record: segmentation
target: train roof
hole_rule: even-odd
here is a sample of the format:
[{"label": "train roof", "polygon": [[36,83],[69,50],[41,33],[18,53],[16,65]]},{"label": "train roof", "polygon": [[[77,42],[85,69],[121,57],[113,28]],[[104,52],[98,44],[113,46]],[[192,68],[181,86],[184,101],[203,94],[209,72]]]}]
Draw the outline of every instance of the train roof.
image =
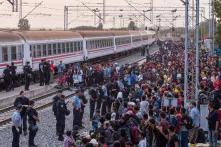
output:
[{"label": "train roof", "polygon": [[104,37],[113,36],[113,34],[109,31],[81,31],[78,33],[80,33],[82,37],[88,38],[93,37]]},{"label": "train roof", "polygon": [[70,31],[21,31],[23,32],[19,32],[17,33],[21,34],[26,41],[35,41],[50,40],[67,39],[82,38],[80,34],[78,32]]},{"label": "train roof", "polygon": [[2,44],[9,43],[13,43],[11,42],[16,43],[21,43],[22,41],[21,37],[17,34],[11,31],[0,31],[0,46]]}]

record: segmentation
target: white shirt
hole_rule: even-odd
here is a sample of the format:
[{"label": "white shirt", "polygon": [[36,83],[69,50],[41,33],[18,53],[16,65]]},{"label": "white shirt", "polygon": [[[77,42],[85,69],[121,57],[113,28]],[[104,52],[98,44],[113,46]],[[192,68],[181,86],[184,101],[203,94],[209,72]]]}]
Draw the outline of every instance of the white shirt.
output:
[{"label": "white shirt", "polygon": [[139,147],[146,147],[146,138],[145,138],[141,140],[140,139],[138,146]]}]

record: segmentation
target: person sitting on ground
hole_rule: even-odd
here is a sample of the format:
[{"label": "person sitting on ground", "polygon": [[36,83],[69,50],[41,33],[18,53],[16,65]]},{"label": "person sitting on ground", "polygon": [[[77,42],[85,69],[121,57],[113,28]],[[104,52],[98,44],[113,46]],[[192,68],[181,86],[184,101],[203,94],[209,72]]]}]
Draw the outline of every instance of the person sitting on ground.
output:
[{"label": "person sitting on ground", "polygon": [[66,135],[64,139],[64,146],[62,147],[69,147],[76,146],[76,144],[71,132],[72,131],[68,131],[67,130]]}]

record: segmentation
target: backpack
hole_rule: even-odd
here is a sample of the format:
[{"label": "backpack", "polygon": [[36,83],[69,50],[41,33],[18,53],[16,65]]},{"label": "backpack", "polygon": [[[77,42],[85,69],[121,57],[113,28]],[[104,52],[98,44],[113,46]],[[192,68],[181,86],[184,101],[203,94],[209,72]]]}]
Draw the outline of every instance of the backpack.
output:
[{"label": "backpack", "polygon": [[133,125],[135,126],[132,126],[130,130],[131,138],[131,142],[136,145],[139,143],[139,136],[140,132],[137,126]]}]

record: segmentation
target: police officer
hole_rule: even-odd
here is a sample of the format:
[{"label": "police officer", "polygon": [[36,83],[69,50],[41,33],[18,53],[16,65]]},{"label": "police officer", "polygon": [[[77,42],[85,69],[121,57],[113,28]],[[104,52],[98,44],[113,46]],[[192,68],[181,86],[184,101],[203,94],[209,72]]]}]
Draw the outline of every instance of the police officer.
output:
[{"label": "police officer", "polygon": [[10,87],[11,83],[10,85],[11,81],[11,75],[9,67],[9,64],[8,66],[7,64],[6,69],[5,68],[3,72],[4,76],[4,82],[6,91],[9,91],[10,89]]},{"label": "police officer", "polygon": [[[54,114],[54,115],[56,119],[57,107],[57,103],[60,98],[61,100],[62,92],[63,91],[59,90],[56,96],[53,97],[53,101],[52,110]],[[56,121],[56,133],[58,136],[58,130],[59,126],[58,125],[58,121]]]},{"label": "police officer", "polygon": [[49,85],[50,81],[50,65],[49,61],[45,61],[47,62],[44,62],[44,73],[45,85]]},{"label": "police officer", "polygon": [[15,87],[16,83],[16,70],[17,68],[14,64],[14,62],[12,62],[10,67],[8,68],[10,68],[11,76],[11,85],[12,91]]},{"label": "police officer", "polygon": [[30,82],[31,78],[32,70],[29,64],[30,64],[30,62],[26,62],[26,64],[23,68],[23,70],[25,77],[25,90],[29,90]]},{"label": "police officer", "polygon": [[39,65],[39,70],[40,82],[40,86],[43,86],[44,84],[44,60],[41,60],[41,63]]},{"label": "police officer", "polygon": [[22,110],[22,105],[18,104],[20,105],[17,105],[16,110],[13,114],[11,119],[12,121],[12,135],[13,133],[12,147],[19,147],[20,136],[21,132],[21,127],[22,121],[21,114],[20,114]]},{"label": "police officer", "polygon": [[28,111],[28,116],[29,120],[28,118],[29,126],[29,147],[34,147],[36,146],[34,142],[34,139],[38,130],[37,122],[39,122],[38,112],[33,108],[34,106],[34,101],[31,100],[29,103],[30,108],[29,106]]},{"label": "police officer", "polygon": [[19,106],[20,105],[22,105],[22,109],[21,113],[22,123],[23,132],[26,137],[27,133],[27,108],[29,105],[29,100],[26,96],[25,98],[25,94],[24,91],[21,91],[20,94],[20,96],[16,98],[14,102],[14,106],[15,108]]},{"label": "police officer", "polygon": [[65,123],[65,116],[70,114],[70,112],[67,108],[65,101],[65,96],[63,95],[60,97],[62,98],[57,101],[57,106],[56,117],[58,128],[58,137],[59,135],[58,139],[59,141],[63,141],[64,140],[63,133],[64,135]]}]

